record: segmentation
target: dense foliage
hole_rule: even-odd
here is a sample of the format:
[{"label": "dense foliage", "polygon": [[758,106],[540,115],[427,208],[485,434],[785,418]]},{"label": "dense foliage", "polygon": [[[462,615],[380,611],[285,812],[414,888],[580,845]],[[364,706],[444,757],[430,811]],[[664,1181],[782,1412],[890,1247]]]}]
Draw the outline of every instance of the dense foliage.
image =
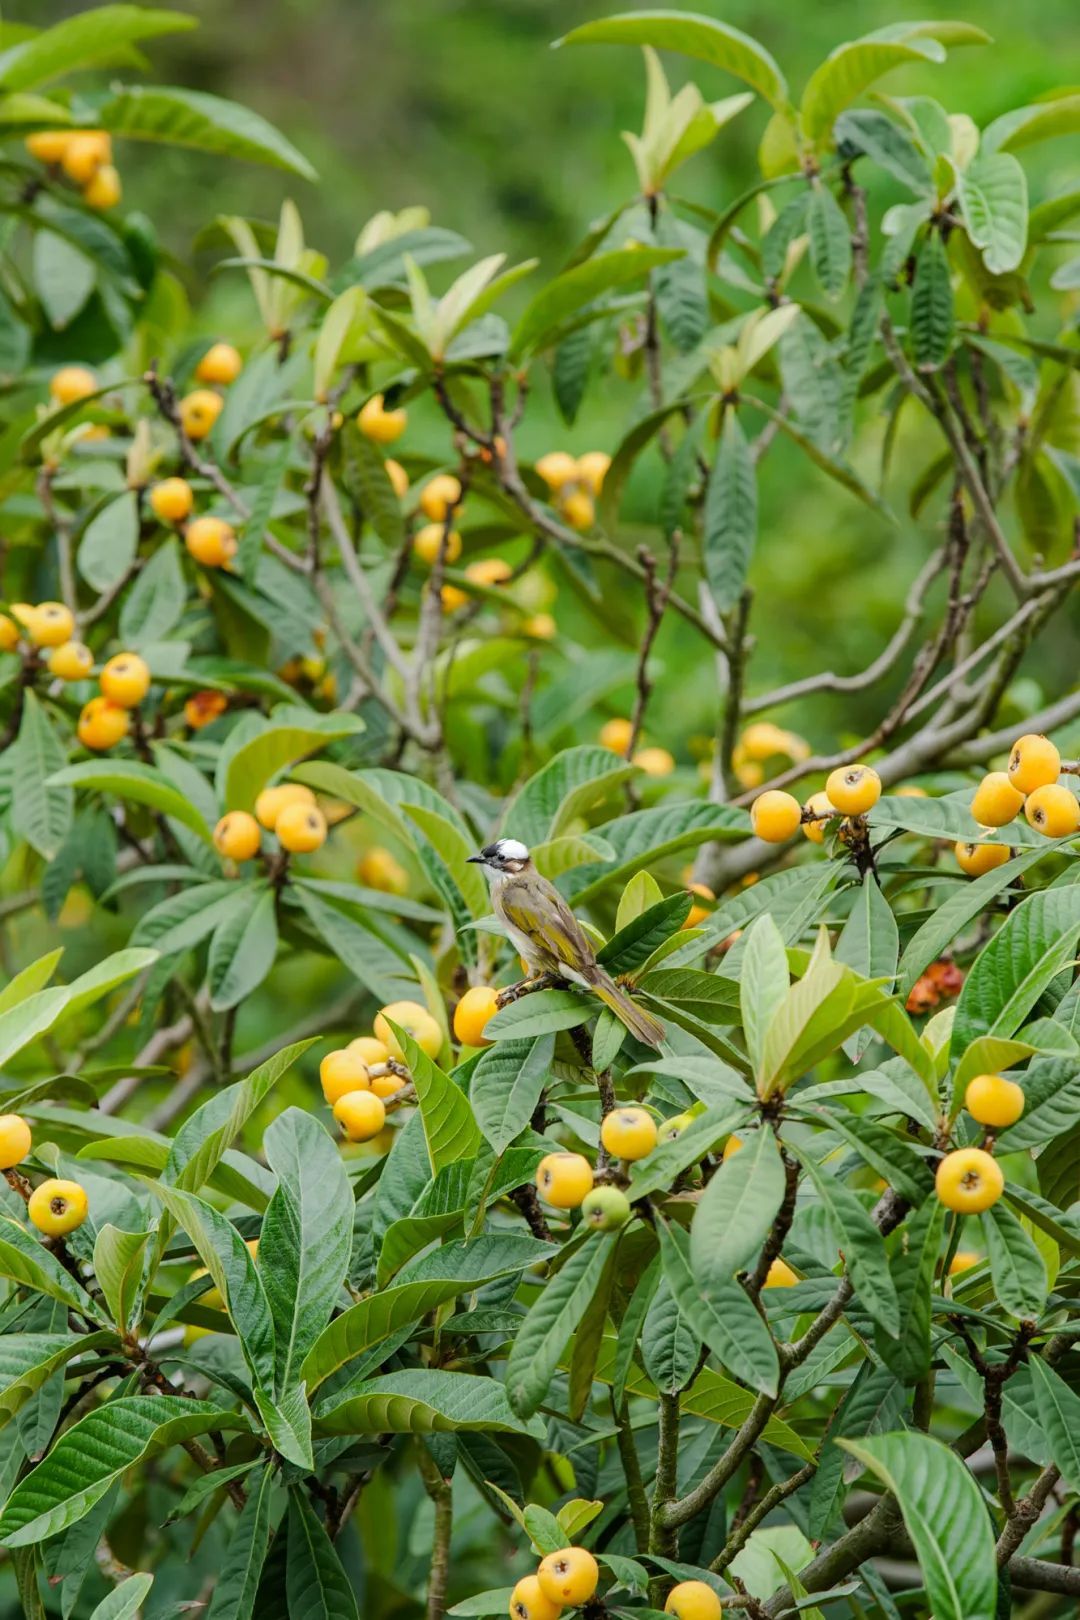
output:
[{"label": "dense foliage", "polygon": [[[252,346],[197,335],[184,271],[121,200],[128,141],[164,142],[307,177],[307,160],[268,123],[229,100],[139,81],[140,43],[189,23],[176,13],[113,4],[43,30],[0,28],[2,179],[0,689],[3,989],[0,993],[0,1580],[12,1616],[347,1619],[362,1612],[540,1619],[794,1613],[974,1620],[1073,1612],[1079,1495],[1080,933],[1073,672],[1045,701],[1025,672],[1036,640],[1073,610],[1080,475],[1074,232],[1080,185],[1032,198],[1020,153],[1080,129],[1080,94],[1051,93],[984,126],[928,95],[890,95],[888,74],[988,44],[971,23],[900,23],[835,50],[796,96],[774,58],[746,34],[693,13],[641,11],[580,26],[564,45],[644,46],[644,116],[626,143],[625,186],[561,270],[485,257],[418,207],[373,216],[343,263],[330,265],[287,197],[274,224],[232,215],[207,222],[200,246],[250,291],[263,336]],[[769,604],[764,508],[772,469],[834,487],[872,551],[901,527],[908,581],[872,662],[765,687],[754,653],[793,632]],[[769,108],[752,188],[692,204],[680,182],[760,102]],[[576,444],[614,391],[630,405],[619,441],[529,458],[519,450],[535,391],[550,388]],[[676,52],[742,83],[721,100],[670,87],[658,51]],[[849,700],[872,719],[815,750],[783,717],[818,736]],[[712,738],[668,733],[679,699],[716,722]],[[648,530],[620,519],[645,486],[655,492]],[[702,647],[716,672],[705,693],[685,679]]]}]

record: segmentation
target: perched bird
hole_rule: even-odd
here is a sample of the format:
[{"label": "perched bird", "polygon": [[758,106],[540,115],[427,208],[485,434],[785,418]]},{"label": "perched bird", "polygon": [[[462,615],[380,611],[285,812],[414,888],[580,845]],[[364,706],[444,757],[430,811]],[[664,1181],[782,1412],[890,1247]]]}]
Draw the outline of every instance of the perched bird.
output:
[{"label": "perched bird", "polygon": [[533,865],[528,848],[516,839],[502,838],[485,847],[469,861],[483,866],[489,881],[494,910],[532,974],[553,974],[591,991],[615,1013],[635,1038],[646,1044],[659,1047],[666,1033],[661,1022],[636,1004],[596,960],[595,950],[562,895]]}]

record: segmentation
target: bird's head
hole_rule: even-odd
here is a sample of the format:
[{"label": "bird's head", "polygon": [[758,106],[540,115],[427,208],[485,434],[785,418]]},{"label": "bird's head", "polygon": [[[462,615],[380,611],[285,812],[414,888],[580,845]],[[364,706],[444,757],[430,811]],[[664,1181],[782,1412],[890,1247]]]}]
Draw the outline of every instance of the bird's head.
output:
[{"label": "bird's head", "polygon": [[468,858],[469,862],[482,865],[491,874],[513,875],[521,872],[529,866],[530,856],[528,848],[520,841],[508,838],[501,838],[481,849],[478,853]]}]

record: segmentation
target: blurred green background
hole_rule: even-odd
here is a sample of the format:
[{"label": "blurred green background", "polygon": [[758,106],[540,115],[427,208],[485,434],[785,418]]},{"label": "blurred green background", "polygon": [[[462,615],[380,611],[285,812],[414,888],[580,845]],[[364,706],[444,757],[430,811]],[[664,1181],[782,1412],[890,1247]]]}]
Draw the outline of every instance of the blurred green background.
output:
[{"label": "blurred green background", "polygon": [[[618,132],[640,127],[644,80],[638,51],[606,45],[552,51],[550,43],[574,25],[633,5],[590,0],[176,0],[200,20],[198,29],[149,42],[153,77],[235,97],[274,121],[316,165],[320,181],[311,185],[268,170],[130,143],[119,149],[126,203],[149,213],[183,269],[204,329],[255,338],[254,312],[241,274],[209,275],[220,250],[191,253],[200,229],[219,211],[273,219],[287,194],[301,207],[309,242],[337,261],[349,252],[359,227],[376,209],[424,203],[435,221],[463,232],[480,255],[504,249],[512,261],[533,254],[552,273],[592,222],[635,191],[633,167]],[[896,532],[881,524],[785,443],[770,453],[762,480],[762,532],[751,580],[762,602],[751,690],[827,666],[850,672],[873,657],[896,624],[900,604],[941,514],[934,502],[916,525],[906,517],[906,485],[936,451],[932,431],[904,426],[888,495],[903,521]],[[1044,0],[1036,11],[1010,0],[955,0],[939,13],[983,25],[994,44],[951,51],[946,65],[908,68],[887,81],[890,91],[931,94],[982,123],[1059,85],[1080,83],[1080,17],[1076,0]],[[836,44],[892,22],[926,16],[926,0],[727,0],[697,0],[696,9],[751,32],[773,51],[797,95],[813,69]],[[600,374],[574,428],[565,428],[540,377],[518,443],[524,455],[553,447],[613,449],[640,402],[640,388]],[[657,646],[666,667],[700,671],[700,680],[659,683],[652,730],[687,762],[687,743],[714,723],[716,696],[707,657],[672,631]],[[679,175],[679,193],[720,208],[756,176],[756,150],[768,111],[759,100]],[[826,748],[871,728],[885,707],[881,693],[781,710],[775,716]],[[1023,153],[1034,201],[1076,182],[1076,141],[1058,140]],[[654,507],[658,468],[646,457],[631,487],[623,542],[636,544]],[[675,84],[691,76],[710,97],[731,94],[739,84],[707,65],[667,55],[664,63]],[[59,0],[11,0],[4,18],[40,24],[85,9]],[[1033,655],[1032,668],[1053,694],[1064,652],[1053,629]],[[875,479],[882,424],[872,408],[854,453],[863,475]],[[633,645],[641,602],[620,597],[604,603],[605,621]],[[445,424],[420,410],[409,433],[415,448],[446,453]],[[587,642],[590,630],[562,591],[559,627]],[[1042,695],[1030,684],[1016,694],[1028,706]]]}]

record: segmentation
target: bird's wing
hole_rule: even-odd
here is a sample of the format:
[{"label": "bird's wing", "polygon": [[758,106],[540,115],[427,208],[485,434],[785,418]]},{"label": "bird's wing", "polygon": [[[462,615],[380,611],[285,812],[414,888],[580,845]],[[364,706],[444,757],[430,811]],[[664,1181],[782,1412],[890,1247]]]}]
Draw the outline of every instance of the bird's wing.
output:
[{"label": "bird's wing", "polygon": [[594,949],[564,898],[548,880],[534,875],[527,880],[509,880],[499,892],[499,902],[506,921],[530,939],[536,939],[561,963],[580,971],[596,965]]}]

